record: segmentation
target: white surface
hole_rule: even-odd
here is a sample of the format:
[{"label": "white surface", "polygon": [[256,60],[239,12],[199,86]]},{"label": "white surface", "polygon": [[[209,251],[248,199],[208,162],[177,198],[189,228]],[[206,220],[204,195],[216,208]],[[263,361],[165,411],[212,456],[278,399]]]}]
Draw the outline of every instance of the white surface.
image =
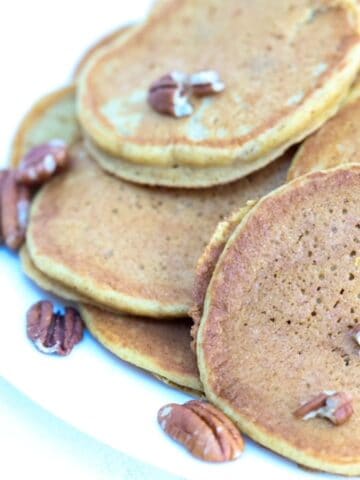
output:
[{"label": "white surface", "polygon": [[[42,410],[3,381],[0,384],[0,446],[1,450],[0,478],[19,478],[19,471],[32,472],[30,478],[71,478],[103,479],[122,478],[166,478],[159,472],[145,471],[143,464],[127,458],[123,454],[154,465],[173,474],[192,479],[273,478],[278,480],[292,478],[313,478],[315,474],[302,471],[294,465],[248,442],[246,451],[239,461],[224,465],[208,465],[194,459],[162,433],[156,423],[156,412],[164,403],[184,401],[189,397],[163,385],[148,375],[117,360],[94,342],[89,336],[66,358],[50,357],[38,353],[26,339],[24,315],[28,307],[43,294],[21,275],[18,258],[2,248],[0,252],[1,331],[0,340],[0,375],[39,405],[82,432],[91,435],[96,441],[76,431]],[[69,76],[84,49],[104,33],[139,16],[146,11],[149,1],[140,1],[62,2],[56,3],[38,0],[27,2],[13,0],[0,15],[0,56],[1,60],[0,115],[1,138],[0,151],[0,164],[4,163],[14,130],[22,115],[38,97],[69,81]],[[102,442],[123,453],[117,457],[116,452],[98,442]],[[328,476],[316,475],[320,479]]]}]

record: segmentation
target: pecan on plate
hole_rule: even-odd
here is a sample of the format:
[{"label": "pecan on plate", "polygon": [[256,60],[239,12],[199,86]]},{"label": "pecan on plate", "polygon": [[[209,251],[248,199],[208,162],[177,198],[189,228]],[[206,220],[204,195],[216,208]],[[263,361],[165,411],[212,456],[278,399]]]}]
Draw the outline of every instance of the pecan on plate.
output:
[{"label": "pecan on plate", "polygon": [[0,221],[3,240],[6,245],[13,250],[18,250],[24,241],[27,227],[31,197],[31,193],[28,187],[17,184],[14,171],[6,171],[5,175],[1,183],[0,196]]},{"label": "pecan on plate", "polygon": [[317,417],[321,417],[326,418],[331,421],[334,425],[340,425],[346,422],[350,418],[353,413],[352,396],[348,393],[344,392],[324,391],[317,395],[301,406],[294,412],[295,417],[306,420]]},{"label": "pecan on plate", "polygon": [[16,179],[18,183],[31,186],[37,186],[42,184],[45,182],[56,173],[68,165],[70,158],[67,144],[61,140],[55,139],[48,142],[36,146],[29,150],[22,160],[16,172]]},{"label": "pecan on plate", "polygon": [[209,70],[195,73],[190,76],[189,81],[192,91],[195,96],[206,96],[221,92],[224,90],[225,86],[221,80],[219,74],[215,71]]},{"label": "pecan on plate", "polygon": [[181,72],[171,72],[161,77],[151,84],[148,93],[148,102],[153,109],[159,113],[167,114],[178,118],[188,116],[192,114],[193,108],[189,100],[189,97],[191,93],[187,75]]},{"label": "pecan on plate", "polygon": [[162,429],[172,438],[180,442],[195,456],[203,460],[213,462],[223,462],[236,459],[240,455],[244,448],[244,442],[241,434],[232,422],[219,410],[209,403],[204,401],[195,400],[185,403],[184,405],[172,404],[167,405],[161,408],[158,413],[158,421]]},{"label": "pecan on plate", "polygon": [[56,353],[60,355],[68,355],[76,344],[83,338],[83,333],[84,327],[83,322],[77,310],[71,307],[67,307],[64,314],[55,311],[52,302],[48,301],[40,301],[31,307],[27,313],[27,335],[34,343],[38,350],[44,353]]}]

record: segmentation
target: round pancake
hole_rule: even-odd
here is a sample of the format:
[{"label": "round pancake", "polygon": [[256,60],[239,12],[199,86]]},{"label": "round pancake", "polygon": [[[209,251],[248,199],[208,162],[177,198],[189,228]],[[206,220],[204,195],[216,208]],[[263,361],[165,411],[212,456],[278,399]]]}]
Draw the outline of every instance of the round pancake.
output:
[{"label": "round pancake", "polygon": [[193,390],[199,394],[202,388],[199,378],[195,355],[190,347],[190,333],[191,321],[184,319],[168,322],[159,322],[155,320],[137,317],[130,319],[127,315],[112,314],[94,307],[82,305],[80,310],[87,327],[93,336],[106,348],[123,360],[154,374],[164,381],[164,379],[177,386]]},{"label": "round pancake", "polygon": [[75,91],[74,87],[70,86],[52,93],[40,99],[31,109],[23,119],[17,131],[13,142],[10,160],[10,164],[14,167],[18,166],[25,154],[33,147],[37,145],[53,139],[63,139],[67,144],[72,144],[80,138],[80,130],[79,125],[76,119],[75,102]]},{"label": "round pancake", "polygon": [[[83,128],[96,144],[113,155],[135,163],[166,166],[185,165],[203,167],[231,165],[238,169],[238,177],[244,164],[244,175],[268,163],[291,144],[301,139],[334,112],[354,79],[359,65],[359,8],[356,2],[351,0],[332,2],[313,0],[296,0],[291,6],[280,0],[250,2],[235,0],[224,2],[217,0],[173,0],[168,2],[143,26],[133,30],[127,41],[113,44],[87,66],[79,80],[78,111]],[[176,119],[161,115],[151,110],[146,101],[147,90],[152,81],[171,70],[194,72],[210,68],[219,72],[226,85],[225,91],[218,95],[194,100],[195,112],[189,118]],[[223,35],[225,24],[227,35]]]},{"label": "round pancake", "polygon": [[192,304],[192,292],[196,262],[219,220],[247,200],[260,197],[283,183],[290,160],[285,156],[259,172],[230,185],[203,190],[151,189],[121,181],[103,173],[87,155],[80,143],[71,152],[73,160],[72,168],[46,185],[36,196],[32,206],[27,237],[28,246],[31,258],[37,268],[48,276],[111,309],[144,316],[161,317],[184,317]]},{"label": "round pancake", "polygon": [[80,310],[87,327],[94,337],[106,348],[120,358],[152,373],[162,381],[181,389],[199,395],[202,388],[199,378],[195,355],[190,348],[190,331],[191,321],[187,319],[169,322],[158,322],[154,320],[137,317],[131,318],[125,314],[113,314],[88,304],[88,300],[45,275],[36,268],[28,255],[27,248],[23,247],[20,253],[23,268],[27,276],[31,278],[40,287],[65,299],[82,303]]},{"label": "round pancake", "polygon": [[[320,470],[351,475],[360,474],[360,456],[358,445],[360,434],[360,386],[356,379],[360,366],[359,347],[351,337],[350,331],[359,322],[360,234],[360,166],[352,165],[301,177],[267,195],[250,210],[233,232],[217,264],[207,291],[203,313],[197,337],[197,354],[200,376],[207,398],[218,406],[238,424],[242,431],[263,445],[303,465]],[[292,414],[300,405],[323,390],[345,391],[353,395],[355,413],[346,424],[336,427],[324,419],[299,420]]]},{"label": "round pancake", "polygon": [[338,113],[302,144],[294,158],[288,173],[288,181],[300,176],[310,172],[323,170],[347,163],[360,163],[360,80],[358,79],[352,89],[346,104]]}]

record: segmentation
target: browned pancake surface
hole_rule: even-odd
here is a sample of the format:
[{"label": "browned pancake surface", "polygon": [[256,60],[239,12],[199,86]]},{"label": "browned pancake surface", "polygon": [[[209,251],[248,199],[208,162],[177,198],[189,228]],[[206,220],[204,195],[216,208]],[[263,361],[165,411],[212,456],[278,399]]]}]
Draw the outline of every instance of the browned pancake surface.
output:
[{"label": "browned pancake surface", "polygon": [[50,277],[109,307],[132,313],[157,317],[162,316],[185,316],[190,307],[196,262],[219,220],[249,199],[259,197],[282,183],[286,174],[289,160],[285,156],[265,169],[229,186],[197,191],[189,191],[177,189],[149,189],[121,181],[103,173],[87,156],[82,146],[73,149],[74,163],[68,173],[54,180],[39,193],[33,205],[28,233],[28,244],[31,257],[37,267]]},{"label": "browned pancake surface", "polygon": [[[243,430],[259,442],[280,453],[308,466],[339,473],[360,474],[360,456],[358,446],[360,435],[360,384],[357,379],[360,368],[359,347],[351,337],[350,330],[360,322],[360,166],[347,169],[338,169],[301,178],[269,195],[255,206],[239,225],[226,246],[213,275],[206,297],[204,313],[197,339],[200,374],[207,396],[235,419]],[[292,413],[301,404],[323,390],[347,391],[353,395],[355,413],[349,422],[337,428],[323,419],[304,421],[295,418]]]}]

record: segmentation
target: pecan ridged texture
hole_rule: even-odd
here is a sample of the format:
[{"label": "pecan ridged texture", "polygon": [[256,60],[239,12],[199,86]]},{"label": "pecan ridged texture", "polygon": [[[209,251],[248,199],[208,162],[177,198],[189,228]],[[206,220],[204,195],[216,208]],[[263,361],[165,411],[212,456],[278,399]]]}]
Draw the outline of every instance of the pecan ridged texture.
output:
[{"label": "pecan ridged texture", "polygon": [[1,236],[4,243],[12,250],[18,250],[24,242],[27,228],[31,197],[31,192],[29,188],[23,185],[17,184],[15,171],[8,171],[2,172],[0,184],[0,212]]},{"label": "pecan ridged texture", "polygon": [[159,113],[167,114],[176,117],[182,117],[190,115],[193,111],[193,108],[189,101],[190,90],[186,75],[180,72],[171,72],[161,77],[150,85],[148,96],[148,102],[153,109]]},{"label": "pecan ridged texture", "polygon": [[341,425],[350,419],[353,413],[352,396],[346,392],[326,391],[328,392],[322,392],[314,397],[304,404],[299,407],[294,413],[294,416],[306,420],[317,417],[325,418],[331,421],[335,425]]},{"label": "pecan ridged texture", "polygon": [[182,444],[195,456],[203,460],[211,462],[225,462],[238,458],[244,448],[244,442],[241,434],[237,428],[228,417],[215,407],[209,403],[204,401],[194,400],[181,405],[173,404],[166,405],[159,410],[158,415],[158,421],[162,429],[172,438],[178,441]]},{"label": "pecan ridged texture", "polygon": [[80,342],[83,336],[84,325],[80,315],[77,310],[71,307],[67,307],[64,314],[55,311],[52,302],[48,301],[40,301],[32,306],[27,313],[27,335],[33,342],[39,351],[50,354],[55,353],[63,356],[68,355],[76,344]]},{"label": "pecan ridged texture", "polygon": [[68,146],[64,141],[55,139],[48,142],[36,146],[30,149],[23,158],[16,172],[16,179],[18,183],[30,186],[40,186],[59,171],[65,168],[68,164],[70,159]]}]

